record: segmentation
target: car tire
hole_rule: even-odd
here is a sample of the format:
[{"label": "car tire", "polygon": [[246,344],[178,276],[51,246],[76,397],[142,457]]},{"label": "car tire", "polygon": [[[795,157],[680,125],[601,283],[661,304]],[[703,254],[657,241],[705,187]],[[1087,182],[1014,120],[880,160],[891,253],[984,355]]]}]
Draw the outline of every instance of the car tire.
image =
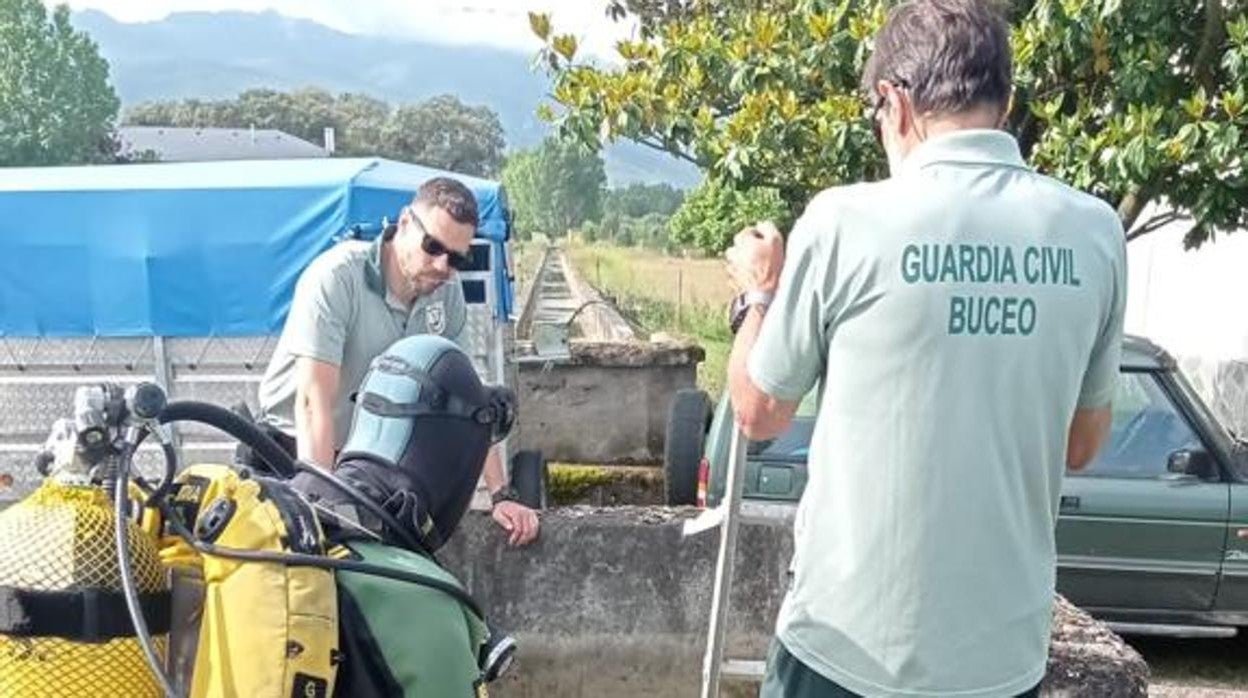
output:
[{"label": "car tire", "polygon": [[665,480],[665,497],[668,504],[675,506],[696,504],[697,499],[698,473],[711,413],[710,398],[704,390],[684,389],[677,392],[670,407],[666,428],[664,454]]},{"label": "car tire", "polygon": [[513,457],[511,465],[510,482],[517,492],[521,503],[537,511],[546,508],[548,487],[547,465],[541,452],[536,450],[524,450],[516,453]]}]

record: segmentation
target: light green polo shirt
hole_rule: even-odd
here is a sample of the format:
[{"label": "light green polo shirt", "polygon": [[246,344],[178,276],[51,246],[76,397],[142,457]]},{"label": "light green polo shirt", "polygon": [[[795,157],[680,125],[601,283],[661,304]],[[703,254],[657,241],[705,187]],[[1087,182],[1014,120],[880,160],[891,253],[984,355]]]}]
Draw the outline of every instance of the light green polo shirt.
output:
[{"label": "light green polo shirt", "polygon": [[1126,289],[1125,241],[1120,221],[1110,206],[1027,168],[1011,135],[978,129],[939,136],[920,145],[891,180],[825,190],[812,201],[791,233],[781,283],[747,367],[756,385],[776,398],[796,402],[819,381],[820,405],[809,456],[809,481],[795,520],[794,578],[778,620],[778,637],[801,662],[854,692],[866,695],[996,697],[1018,694],[1040,682],[1045,672],[1055,580],[1055,530],[1069,424],[1076,408],[1108,405],[1117,379]]},{"label": "light green polo shirt", "polygon": [[334,406],[335,449],[341,448],[349,433],[354,405],[349,397],[358,390],[372,360],[400,338],[418,334],[439,334],[462,345],[467,312],[462,287],[457,274],[429,295],[419,297],[410,309],[387,292],[380,257],[381,237],[371,243],[352,240],[339,243],[314,259],[298,280],[286,322],[259,389],[260,419],[293,436],[296,383],[295,364],[298,356],[315,359],[340,366],[340,387]]}]

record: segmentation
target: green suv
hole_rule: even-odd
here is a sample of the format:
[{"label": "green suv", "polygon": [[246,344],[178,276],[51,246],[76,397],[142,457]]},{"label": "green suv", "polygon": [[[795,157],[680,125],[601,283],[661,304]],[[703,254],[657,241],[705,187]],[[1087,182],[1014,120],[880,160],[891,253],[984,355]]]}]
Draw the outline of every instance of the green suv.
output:
[{"label": "green suv", "polygon": [[[1125,343],[1111,435],[1095,460],[1080,472],[1068,474],[1063,483],[1057,532],[1058,592],[1122,632],[1198,636],[1228,636],[1248,623],[1248,446],[1219,424],[1168,355],[1145,339],[1130,337]],[[713,410],[705,393],[690,390],[677,394],[669,415],[666,454],[668,503],[715,505],[723,495],[731,430],[731,407],[726,395]],[[745,480],[746,500],[798,501],[807,481],[807,451],[815,420],[817,389],[805,398],[789,430],[777,438],[749,444]]]}]

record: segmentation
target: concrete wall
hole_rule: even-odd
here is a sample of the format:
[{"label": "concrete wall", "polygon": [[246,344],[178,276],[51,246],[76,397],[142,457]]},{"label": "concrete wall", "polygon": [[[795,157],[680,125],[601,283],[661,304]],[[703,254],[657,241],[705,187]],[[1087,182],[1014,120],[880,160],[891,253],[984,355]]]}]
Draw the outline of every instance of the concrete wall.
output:
[{"label": "concrete wall", "polygon": [[[440,556],[482,603],[496,625],[513,633],[521,645],[512,672],[491,688],[491,694],[511,698],[697,696],[718,537],[713,531],[685,540],[681,535],[682,520],[692,514],[689,510],[633,507],[606,508],[571,507],[544,512],[542,537],[526,549],[508,548],[501,531],[483,514],[472,512]],[[1146,696],[1148,671],[1141,657],[1099,623],[1066,605],[1058,609],[1045,696]],[[762,658],[771,636],[792,548],[790,511],[768,522],[742,527],[735,584],[730,599],[727,651],[730,657]],[[739,695],[749,695],[750,686],[736,686]]]},{"label": "concrete wall", "polygon": [[551,362],[521,358],[518,362],[518,396],[519,402],[517,446],[522,449],[540,449],[548,460],[581,463],[656,463],[662,460],[667,413],[676,390],[695,387],[697,365],[705,356],[700,347],[668,343],[646,343],[572,342],[569,360]]}]

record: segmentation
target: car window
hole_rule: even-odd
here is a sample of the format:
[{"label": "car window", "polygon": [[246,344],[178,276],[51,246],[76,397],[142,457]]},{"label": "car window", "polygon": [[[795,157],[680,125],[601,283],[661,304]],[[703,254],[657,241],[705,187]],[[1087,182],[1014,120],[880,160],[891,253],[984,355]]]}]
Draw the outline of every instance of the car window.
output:
[{"label": "car window", "polygon": [[1152,373],[1145,372],[1134,372],[1121,374],[1112,409],[1113,421],[1109,438],[1096,457],[1086,468],[1072,475],[1078,476],[1141,479],[1158,478],[1167,472],[1167,463],[1171,454],[1178,450],[1203,448],[1199,438],[1183,415],[1174,404]]}]

